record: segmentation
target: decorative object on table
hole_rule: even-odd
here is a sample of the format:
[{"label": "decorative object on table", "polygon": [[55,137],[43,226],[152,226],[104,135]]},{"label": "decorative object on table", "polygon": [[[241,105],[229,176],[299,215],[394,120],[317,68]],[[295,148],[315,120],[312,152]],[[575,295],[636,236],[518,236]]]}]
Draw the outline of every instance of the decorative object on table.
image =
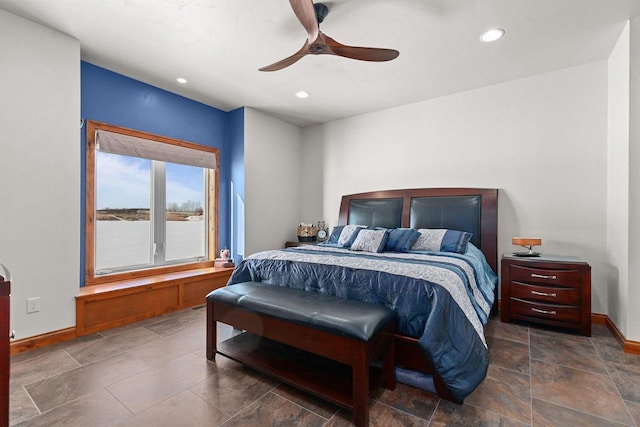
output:
[{"label": "decorative object on table", "polygon": [[531,238],[514,237],[512,240],[512,244],[518,246],[523,246],[529,250],[525,252],[514,252],[514,256],[527,257],[536,257],[540,256],[540,252],[534,252],[533,249],[534,246],[541,246],[541,242],[542,242],[541,238]]},{"label": "decorative object on table", "polygon": [[317,230],[317,240],[318,242],[322,242],[326,241],[329,236],[328,233],[328,227],[325,225],[325,221],[318,221]]},{"label": "decorative object on table", "polygon": [[230,253],[229,249],[225,248],[220,251],[220,258],[216,258],[214,262],[214,267],[219,268],[230,268],[235,267],[234,262],[230,257]]},{"label": "decorative object on table", "polygon": [[316,242],[318,229],[314,224],[310,224],[300,223],[297,230],[298,242]]}]

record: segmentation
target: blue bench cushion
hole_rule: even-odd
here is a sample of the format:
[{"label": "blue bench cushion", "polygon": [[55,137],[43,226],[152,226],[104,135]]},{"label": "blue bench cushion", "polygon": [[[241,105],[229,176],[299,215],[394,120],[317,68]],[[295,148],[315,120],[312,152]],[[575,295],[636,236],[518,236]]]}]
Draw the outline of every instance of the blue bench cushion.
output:
[{"label": "blue bench cushion", "polygon": [[244,308],[248,310],[319,329],[336,334],[354,338],[368,342],[379,330],[389,325],[395,319],[395,313],[390,309],[377,305],[323,294],[256,282],[244,282],[220,288],[212,292],[207,296],[207,300],[218,301]]}]

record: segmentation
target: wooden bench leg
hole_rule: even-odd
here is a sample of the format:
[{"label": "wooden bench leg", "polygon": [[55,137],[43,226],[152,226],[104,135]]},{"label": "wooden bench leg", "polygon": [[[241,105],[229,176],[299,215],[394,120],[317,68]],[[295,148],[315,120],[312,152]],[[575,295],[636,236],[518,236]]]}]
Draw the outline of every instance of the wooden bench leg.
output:
[{"label": "wooden bench leg", "polygon": [[217,323],[214,319],[214,302],[207,300],[206,308],[207,312],[206,331],[206,355],[207,359],[211,361],[214,360],[217,349]]},{"label": "wooden bench leg", "polygon": [[391,390],[395,390],[396,386],[395,367],[395,343],[393,339],[393,334],[391,334],[391,341],[388,346],[383,356],[383,386],[387,389]]},{"label": "wooden bench leg", "polygon": [[355,352],[352,367],[352,388],[353,410],[353,416],[355,425],[359,427],[368,426],[369,422],[369,360],[366,342],[359,342],[355,348]]}]

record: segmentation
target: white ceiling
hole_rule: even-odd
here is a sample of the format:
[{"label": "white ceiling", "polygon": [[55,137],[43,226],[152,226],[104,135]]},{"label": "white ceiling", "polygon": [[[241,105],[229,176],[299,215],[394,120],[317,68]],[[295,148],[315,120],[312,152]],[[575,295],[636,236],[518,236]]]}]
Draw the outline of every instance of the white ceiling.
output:
[{"label": "white ceiling", "polygon": [[[70,35],[80,41],[83,60],[226,111],[243,106],[250,106],[300,126],[323,122],[410,103],[607,58],[627,19],[640,16],[640,0],[327,0],[330,12],[321,27],[322,31],[343,44],[398,49],[401,55],[393,61],[380,63],[364,62],[329,55],[307,56],[292,66],[276,72],[258,72],[259,68],[291,55],[303,45],[307,34],[285,0],[0,0],[0,8]],[[495,26],[506,29],[506,36],[492,44],[479,43],[480,32]],[[304,89],[312,95],[306,99],[298,99],[293,94]],[[180,76],[189,80],[187,85],[179,85],[175,79]]]}]

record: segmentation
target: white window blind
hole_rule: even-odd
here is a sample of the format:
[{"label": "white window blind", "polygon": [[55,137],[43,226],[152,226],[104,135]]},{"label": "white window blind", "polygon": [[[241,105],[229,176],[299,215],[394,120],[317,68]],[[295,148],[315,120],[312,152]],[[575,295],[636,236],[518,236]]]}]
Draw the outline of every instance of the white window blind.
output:
[{"label": "white window blind", "polygon": [[154,160],[200,167],[210,169],[216,169],[216,157],[214,152],[205,151],[174,144],[160,142],[118,133],[101,130],[96,130],[96,149],[103,152]]}]

